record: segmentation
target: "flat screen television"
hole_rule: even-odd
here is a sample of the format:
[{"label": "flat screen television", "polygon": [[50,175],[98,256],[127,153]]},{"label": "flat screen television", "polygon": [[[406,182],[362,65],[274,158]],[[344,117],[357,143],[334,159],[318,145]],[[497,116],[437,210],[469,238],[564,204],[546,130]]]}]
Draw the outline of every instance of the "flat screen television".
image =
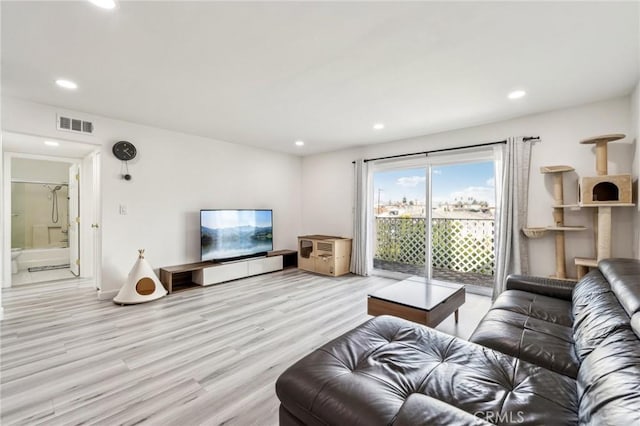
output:
[{"label": "flat screen television", "polygon": [[203,210],[200,213],[201,247],[201,261],[214,261],[233,260],[264,255],[268,252],[273,250],[273,217],[272,210],[227,209]]}]

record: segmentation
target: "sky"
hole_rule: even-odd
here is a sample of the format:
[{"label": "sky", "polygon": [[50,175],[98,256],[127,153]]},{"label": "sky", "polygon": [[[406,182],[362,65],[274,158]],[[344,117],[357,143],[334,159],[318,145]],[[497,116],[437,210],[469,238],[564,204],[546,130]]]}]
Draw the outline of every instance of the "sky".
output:
[{"label": "sky", "polygon": [[[495,205],[495,194],[494,163],[490,162],[469,163],[438,166],[432,166],[432,189],[434,206],[446,201],[452,203],[459,199],[474,198],[479,201],[487,201],[491,207]],[[399,201],[406,197],[407,201],[417,201],[424,204],[426,189],[426,168],[409,169],[377,172],[374,175],[374,203],[378,204],[378,194],[382,204]]]}]

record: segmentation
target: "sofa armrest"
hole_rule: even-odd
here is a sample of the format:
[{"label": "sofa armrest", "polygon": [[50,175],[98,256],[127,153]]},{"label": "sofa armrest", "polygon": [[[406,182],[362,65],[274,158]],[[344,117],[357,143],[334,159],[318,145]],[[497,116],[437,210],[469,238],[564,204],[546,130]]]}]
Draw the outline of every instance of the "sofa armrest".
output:
[{"label": "sofa armrest", "polygon": [[506,290],[519,290],[556,298],[567,300],[571,300],[573,289],[575,285],[574,282],[542,277],[519,275],[508,275],[506,282]]}]

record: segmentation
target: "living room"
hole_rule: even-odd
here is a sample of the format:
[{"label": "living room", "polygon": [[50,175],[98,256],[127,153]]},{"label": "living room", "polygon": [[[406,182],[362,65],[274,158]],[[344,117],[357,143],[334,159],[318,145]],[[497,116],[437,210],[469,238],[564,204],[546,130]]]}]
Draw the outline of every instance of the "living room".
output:
[{"label": "living room", "polygon": [[[533,3],[441,7],[429,3],[400,6],[362,4],[326,5],[294,3],[233,6],[214,2],[195,5],[130,3],[121,1],[114,11],[102,11],[88,2],[2,2],[2,148],[4,156],[2,277],[4,320],[17,324],[29,316],[18,289],[11,287],[11,213],[4,208],[10,195],[7,156],[36,159],[69,158],[85,166],[100,158],[81,191],[81,210],[91,204],[90,218],[80,223],[80,232],[98,239],[80,243],[81,284],[64,284],[81,288],[68,302],[92,307],[80,316],[96,322],[96,339],[105,329],[124,327],[125,320],[163,314],[151,308],[163,305],[171,314],[200,308],[197,296],[213,304],[198,314],[211,315],[219,295],[240,317],[245,312],[239,302],[256,303],[243,291],[260,293],[256,279],[181,292],[146,305],[120,307],[109,302],[122,287],[141,247],[154,269],[201,260],[199,210],[208,208],[273,209],[273,249],[297,249],[297,237],[311,233],[354,237],[354,161],[499,141],[514,136],[539,136],[531,148],[528,227],[550,225],[554,203],[550,178],[538,171],[544,165],[567,164],[576,169],[572,178],[595,175],[595,153],[578,142],[591,137],[621,132],[626,138],[608,146],[609,175],[630,173],[637,179],[640,160],[635,143],[640,132],[640,101],[637,2],[548,5],[556,15]],[[277,291],[276,300],[300,300],[286,309],[319,309],[310,298],[341,295],[338,312],[348,312],[348,303],[361,303],[361,311],[331,325],[322,324],[325,336],[306,339],[290,354],[274,352],[266,356],[280,371],[320,345],[364,321],[367,289],[387,285],[394,280],[372,277],[351,297],[338,288],[341,279],[322,281],[316,275],[284,273],[261,277]],[[472,18],[478,14],[490,23],[527,14],[549,20],[526,18],[531,27],[510,21],[503,24],[529,35],[514,34],[516,48],[498,30],[480,37],[478,44],[464,43],[441,27],[442,47],[426,50],[434,59],[416,64],[418,40],[437,46],[438,30],[418,39],[421,16],[438,29],[437,12],[445,23],[457,15],[464,25],[488,25]],[[638,207],[613,209],[611,257],[638,258],[640,252]],[[554,238],[528,239],[530,274],[549,277],[555,273]],[[575,277],[573,257],[591,255],[597,238],[592,231],[566,237],[566,270]],[[31,315],[57,319],[55,308],[36,301],[49,298],[65,305],[56,288],[47,282],[25,300],[35,304]],[[266,425],[278,421],[272,377],[250,367],[250,358],[239,363],[265,387]],[[206,37],[213,60],[198,71],[199,37],[186,31],[189,24],[210,25],[219,31]],[[177,394],[188,399],[207,387],[248,387],[223,376],[219,383],[201,371],[203,388],[186,381]],[[2,366],[10,380],[39,380],[46,368],[16,362]],[[94,123],[92,135],[58,130],[54,124],[58,115]],[[60,45],[71,44],[73,53],[103,48],[90,58],[67,53],[51,59],[47,33]],[[123,163],[110,152],[114,142],[128,140],[138,149],[136,158]],[[55,423],[54,397],[45,391],[34,410]],[[250,23],[255,25],[249,41],[238,35],[237,46],[224,38],[237,26],[245,28]],[[591,210],[571,211],[571,223],[593,226]],[[230,83],[201,88],[208,102],[196,92],[207,73]],[[398,50],[396,58],[384,59],[358,49],[379,43],[382,55]],[[62,77],[78,80],[78,90],[64,91],[52,83]],[[37,423],[17,408],[3,422]],[[105,373],[122,374],[114,358],[100,360]],[[51,140],[76,148],[61,155],[42,141]],[[138,20],[150,13],[160,20],[157,26],[139,27]],[[121,56],[112,53],[136,34],[134,46]],[[509,100],[506,93],[522,86],[528,91],[524,98]],[[420,86],[422,75],[438,80],[441,89]],[[3,337],[5,341],[43,326],[41,322]],[[577,200],[577,185],[566,183],[565,199]],[[155,359],[154,355],[139,352],[129,366]],[[221,350],[215,360],[243,352],[243,348]],[[352,29],[330,34],[341,21],[352,21]],[[529,48],[500,62],[503,49],[512,54],[529,41]],[[462,59],[476,48],[490,59]],[[179,21],[183,33],[160,34]],[[168,60],[165,52],[185,50],[184,57]],[[325,296],[308,286],[313,283],[329,286]],[[308,293],[286,293],[286,286],[303,286]],[[447,65],[433,74],[422,74],[440,61]],[[13,387],[9,408],[25,389]],[[286,24],[285,16],[298,23],[285,32],[277,32]],[[57,381],[50,391],[68,392],[66,384]],[[349,275],[342,283],[353,287],[359,277]],[[254,356],[262,343],[251,349],[248,336],[245,350]],[[338,50],[344,37],[356,46]],[[268,329],[289,324],[279,317]],[[389,20],[395,22],[388,33],[382,30]],[[371,129],[378,121],[384,121],[385,129]],[[447,117],[446,108],[462,111]],[[530,56],[528,66],[514,66]],[[41,356],[54,356],[59,346]],[[405,40],[407,52],[396,48]],[[452,317],[444,326],[455,329]]]}]

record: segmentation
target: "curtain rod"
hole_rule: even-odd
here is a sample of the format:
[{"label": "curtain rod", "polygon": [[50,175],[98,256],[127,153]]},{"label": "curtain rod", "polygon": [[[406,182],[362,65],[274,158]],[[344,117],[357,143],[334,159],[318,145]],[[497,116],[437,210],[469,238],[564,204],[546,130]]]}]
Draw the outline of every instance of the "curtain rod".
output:
[{"label": "curtain rod", "polygon": [[[474,148],[494,145],[501,144],[505,144],[508,140],[500,140],[502,141],[497,141],[478,144],[456,147],[448,148],[419,152],[380,157],[368,159],[364,159],[364,162],[366,162],[405,157],[409,156],[424,155],[428,155],[433,153],[437,153],[450,151],[464,149]],[[531,137],[524,137],[523,140],[525,142],[534,140],[538,140],[541,138],[538,136]],[[355,160],[351,162],[355,165]]]},{"label": "curtain rod", "polygon": [[68,186],[68,183],[64,182],[38,181],[40,180],[26,180],[17,178],[13,178],[12,180],[11,178],[11,183],[17,183],[32,184],[53,185],[61,185]]}]

